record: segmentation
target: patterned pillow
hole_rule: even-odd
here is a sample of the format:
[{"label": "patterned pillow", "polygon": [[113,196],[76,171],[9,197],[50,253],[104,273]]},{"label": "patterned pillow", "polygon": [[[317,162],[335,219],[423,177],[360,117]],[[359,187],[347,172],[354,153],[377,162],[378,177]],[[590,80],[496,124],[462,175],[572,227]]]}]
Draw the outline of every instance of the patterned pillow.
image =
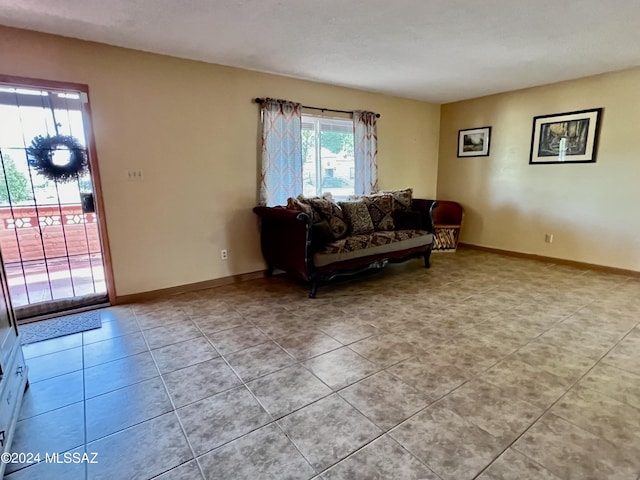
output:
[{"label": "patterned pillow", "polygon": [[393,208],[394,212],[403,211],[407,211],[411,210],[412,204],[413,193],[412,188],[408,188],[403,190],[386,191],[380,192],[383,194],[388,194],[392,195],[393,199]]},{"label": "patterned pillow", "polygon": [[290,209],[302,212],[308,215],[313,223],[317,223],[321,220],[319,216],[309,204],[303,202],[296,198],[290,197],[287,200],[287,208]]},{"label": "patterned pillow", "polygon": [[375,229],[375,230],[382,231],[387,231],[394,230],[395,227],[392,214],[393,212],[393,197],[389,194],[363,196],[361,200],[365,202]]},{"label": "patterned pillow", "polygon": [[374,231],[374,226],[365,202],[361,200],[360,201],[350,202],[338,202],[349,224],[349,228],[350,234],[355,235],[366,233],[370,233]]},{"label": "patterned pillow", "polygon": [[343,213],[339,207],[330,196],[316,197],[307,198],[299,195],[297,199],[302,202],[310,205],[321,220],[325,220],[329,223],[335,239],[343,238],[348,233],[348,226]]}]

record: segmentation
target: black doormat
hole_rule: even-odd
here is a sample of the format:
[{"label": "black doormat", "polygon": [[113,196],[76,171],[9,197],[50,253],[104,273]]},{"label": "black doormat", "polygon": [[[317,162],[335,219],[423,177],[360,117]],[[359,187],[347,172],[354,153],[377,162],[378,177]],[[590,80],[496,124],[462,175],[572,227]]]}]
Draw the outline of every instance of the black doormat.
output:
[{"label": "black doormat", "polygon": [[102,327],[99,312],[94,310],[52,319],[45,320],[19,325],[18,330],[23,345],[81,332]]}]

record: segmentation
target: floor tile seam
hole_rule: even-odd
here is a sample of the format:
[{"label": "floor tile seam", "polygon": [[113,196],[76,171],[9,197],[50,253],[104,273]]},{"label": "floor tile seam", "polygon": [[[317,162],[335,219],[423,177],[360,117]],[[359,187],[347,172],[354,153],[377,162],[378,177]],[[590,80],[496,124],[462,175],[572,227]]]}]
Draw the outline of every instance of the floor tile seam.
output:
[{"label": "floor tile seam", "polygon": [[444,477],[437,473],[436,469],[427,462],[423,460],[417,455],[415,454],[392,436],[389,431],[384,434],[390,439],[397,445],[419,462],[419,463],[423,465],[439,479],[443,479]]},{"label": "floor tile seam", "polygon": [[59,410],[85,401],[84,396],[84,391],[83,393],[83,398],[79,400],[73,401],[60,406],[32,415],[28,416],[29,417],[18,418],[18,421],[21,421],[30,419]]},{"label": "floor tile seam", "polygon": [[[82,400],[75,401],[68,404],[57,407],[28,417],[20,418],[17,422],[24,422],[22,421],[32,420],[38,417],[56,412],[65,408],[66,408],[86,402],[84,399]],[[85,418],[86,420],[86,415]],[[86,423],[85,426],[86,428]]]},{"label": "floor tile seam", "polygon": [[[312,465],[312,469],[316,472],[316,476],[320,476],[338,464],[343,461],[362,450],[369,445],[385,435],[384,431],[380,430],[380,433],[373,438],[363,444],[354,451],[348,454],[341,457],[328,466],[323,469],[319,471]],[[293,439],[291,439],[287,436],[288,439],[297,447],[295,448],[299,450]],[[312,462],[309,460],[303,454],[303,456],[308,463]]]},{"label": "floor tile seam", "polygon": [[[359,408],[342,395],[341,392],[349,387],[345,387],[339,391],[333,392],[336,394],[343,400],[347,403],[382,431],[386,435],[411,418],[435,404],[439,400],[435,400],[427,394],[424,394],[428,400],[427,404],[403,420],[399,423],[390,428],[386,428],[380,425]],[[424,393],[419,391],[413,387],[418,393]],[[355,385],[353,384],[348,386]]]},{"label": "floor tile seam", "polygon": [[[128,355],[124,357],[119,358],[110,360],[100,363],[96,365],[88,366],[83,366],[84,370],[89,370],[94,368],[103,366],[108,364],[118,362],[130,358],[141,355],[148,354],[152,354],[148,344],[145,339],[146,350],[135,354]],[[83,352],[83,360],[84,358],[84,350]]]},{"label": "floor tile seam", "polygon": [[[101,327],[99,328],[82,332],[82,347],[95,344],[103,341],[112,340],[126,336],[131,334],[143,332],[142,331],[136,319],[136,325],[137,329],[131,330],[132,331],[117,332],[113,335],[109,337],[98,339],[100,340],[87,341],[86,334],[93,332],[99,331]],[[107,323],[112,323],[111,321]]]},{"label": "floor tile seam", "polygon": [[[191,454],[191,459],[196,459],[195,450],[187,434],[186,429],[178,412],[174,401],[170,393],[165,380],[160,372],[157,362],[152,353],[151,357],[157,372],[163,385],[164,391],[168,398],[172,408],[171,412],[177,420],[179,426]],[[202,478],[205,478],[202,468],[199,462],[196,462]],[[149,350],[151,350],[146,337],[143,335],[144,342]],[[124,431],[125,429],[119,431]],[[166,413],[162,415],[168,414]]]},{"label": "floor tile seam", "polygon": [[167,409],[167,410],[144,419],[144,420],[137,421],[110,433],[102,435],[98,437],[90,439],[87,435],[87,441],[85,441],[85,445],[91,444],[104,439],[123,432],[126,430],[139,426],[145,423],[156,419],[162,416],[176,411],[172,404],[171,408]]},{"label": "floor tile seam", "polygon": [[[520,346],[510,353],[503,358],[502,361],[509,359],[513,359],[517,360],[516,355],[524,348],[531,344],[533,344],[538,340],[546,333],[552,329],[557,323],[557,322],[551,326],[538,335],[527,340],[527,342]],[[594,362],[594,359],[585,356],[571,351],[561,347],[551,344],[553,347],[563,351],[572,355],[574,355],[589,361],[590,362]],[[520,360],[535,368],[541,368],[537,366],[529,364],[526,360]]]},{"label": "floor tile seam", "polygon": [[303,453],[298,446],[282,427],[277,420],[273,422],[278,430],[283,434],[289,443],[298,453],[304,461],[308,464],[311,469],[315,474],[312,478],[314,478],[320,474],[314,467],[311,462]]},{"label": "floor tile seam", "polygon": [[84,371],[84,366],[83,368],[75,369],[71,371],[54,375],[50,377],[46,377],[38,380],[36,381],[32,381],[29,377],[28,379],[29,385],[35,385],[42,382],[51,380],[56,379],[63,376],[68,375],[82,371]]},{"label": "floor tile seam", "polygon": [[184,338],[177,341],[171,341],[171,343],[163,344],[159,346],[156,346],[152,348],[148,341],[145,334],[145,340],[150,351],[172,346],[188,341],[196,339],[201,337],[205,337],[210,343],[210,340],[198,329],[198,334],[193,336],[189,336],[189,338]]},{"label": "floor tile seam", "polygon": [[[303,364],[308,361],[318,357],[325,354],[320,355],[300,362],[300,365],[304,368],[310,373],[324,385],[331,390],[332,394],[337,394],[341,390],[357,383],[362,380],[366,379],[382,371],[383,369],[378,370],[363,377],[353,382],[339,388],[335,389],[329,385],[316,374],[311,368]],[[374,365],[376,369],[380,368],[372,362],[366,359],[365,359]],[[330,353],[339,349],[336,349],[326,353]],[[345,346],[340,348],[349,348]]]},{"label": "floor tile seam", "polygon": [[[195,327],[200,334],[209,344],[219,356],[220,357],[224,358],[222,353],[216,346],[213,342],[202,330],[199,325],[198,325],[194,322],[192,322]],[[184,341],[184,342],[192,340],[196,338],[200,338],[197,335],[196,337],[190,338],[182,341]],[[175,345],[183,342],[176,342],[174,343],[169,345],[165,345],[168,346]],[[224,362],[225,361],[228,366],[228,363],[225,358]],[[161,348],[165,348],[163,347],[158,347]],[[154,360],[155,362],[155,358],[154,356]]]},{"label": "floor tile seam", "polygon": [[[276,341],[272,340],[275,343],[288,354],[298,361],[300,363],[304,362],[311,359],[316,358],[327,353],[329,353],[338,350],[338,349],[346,347],[345,345],[340,344],[340,346],[331,349],[314,355],[310,357],[299,358],[294,356],[294,355],[287,350],[288,349]],[[238,352],[233,352],[236,353]]]},{"label": "floor tile seam", "polygon": [[[387,433],[389,433],[419,414],[434,405],[441,402],[451,394],[458,390],[472,381],[478,379],[482,381],[481,375],[495,366],[505,359],[501,358],[490,366],[482,370],[478,370],[478,373],[474,373],[466,380],[446,393],[438,397],[434,397],[427,393],[426,394],[431,399],[430,403],[404,420],[399,424],[389,430]],[[458,416],[463,417],[467,421],[488,434],[499,441],[500,439],[465,417],[454,411]],[[403,379],[399,377],[392,372],[388,372],[402,382],[406,383]],[[452,410],[445,405],[441,405],[445,408]],[[530,404],[534,407],[538,408],[535,404]],[[500,386],[494,385],[495,387],[500,389]],[[417,390],[416,386],[411,388],[413,388]]]},{"label": "floor tile seam", "polygon": [[[186,319],[182,318],[181,319],[174,321],[164,322],[161,324],[159,324],[151,326],[143,327],[139,320],[137,320],[140,331],[140,332],[144,332],[156,328],[172,325],[183,322]],[[193,320],[189,318],[189,320],[193,321]]]},{"label": "floor tile seam", "polygon": [[[562,413],[550,412],[549,413],[559,418],[577,428],[597,438],[602,441],[608,443],[612,447],[617,450],[623,449],[625,450],[629,449],[630,451],[633,447],[629,448],[626,444],[618,444],[602,436],[598,433],[593,431],[578,424],[574,421],[566,417]],[[638,466],[640,469],[640,460],[638,460]],[[594,393],[599,393],[601,392],[594,391]]]},{"label": "floor tile seam", "polygon": [[438,474],[436,472],[429,464],[421,459],[410,451],[403,445],[398,441],[387,433],[383,434],[392,441],[403,450],[408,454],[415,459],[424,466],[431,472],[439,479],[442,480],[442,477]]},{"label": "floor tile seam", "polygon": [[[376,336],[376,334],[372,334],[368,336],[361,338],[358,339],[351,342],[346,343],[342,341],[337,339],[335,335],[332,335],[326,332],[319,328],[318,329],[319,331],[324,334],[328,336],[339,343],[343,346],[345,347],[358,341],[362,340]],[[376,328],[377,330],[377,327],[373,327]]]},{"label": "floor tile seam", "polygon": [[[168,469],[153,476],[148,478],[148,480],[155,480],[168,473],[176,470],[184,466],[190,462],[195,462],[200,473],[202,476],[202,471],[200,466],[195,457],[190,459],[189,459],[175,466]],[[206,478],[203,475],[202,478]],[[196,479],[199,480],[201,479]]]},{"label": "floor tile seam", "polygon": [[100,393],[91,395],[92,396],[87,397],[86,390],[86,384],[85,387],[85,396],[84,401],[92,400],[98,397],[134,386],[154,379],[163,376],[158,373],[154,375],[122,386],[121,386],[105,391],[101,391]]},{"label": "floor tile seam", "polygon": [[[510,448],[511,449],[524,457],[532,463],[539,467],[540,468],[545,471],[547,471],[556,477],[560,480],[561,477],[559,476],[553,471],[547,467],[548,466],[543,465],[536,460],[532,458],[518,449],[514,446],[510,446],[507,450]],[[491,466],[499,457],[497,457],[497,458],[493,460],[489,466],[487,468]]]},{"label": "floor tile seam", "polygon": [[[626,368],[623,368],[619,366],[608,362],[606,358],[602,358],[602,364],[615,369],[640,377],[640,370],[636,371],[633,371]],[[625,403],[627,402],[622,402]],[[634,407],[637,408],[639,407]]]},{"label": "floor tile seam", "polygon": [[[41,359],[42,357],[46,357],[50,355],[57,355],[64,352],[68,352],[72,350],[81,349],[80,351],[83,352],[83,346],[81,345],[77,345],[77,346],[69,348],[64,348],[64,349],[53,352],[46,353],[42,355],[38,355],[34,357],[24,358],[25,362],[27,363],[38,358]],[[68,372],[66,373],[70,373],[72,372]]]},{"label": "floor tile seam", "polygon": [[[310,324],[307,330],[302,330],[295,333],[293,335],[304,333],[308,333],[312,331],[316,331],[331,338],[344,346],[345,344],[336,338],[328,333],[322,330],[322,327],[315,324]],[[291,335],[280,335],[276,336],[268,333],[261,327],[256,324],[253,324],[258,330],[273,341],[277,341],[279,339],[287,338]]]},{"label": "floor tile seam", "polygon": [[[474,480],[480,475],[502,455],[507,449],[511,447],[531,429],[536,424],[556,406],[572,389],[596,367],[600,362],[615,346],[615,344],[603,355],[585,372],[576,380],[568,386],[563,394],[561,395],[545,409],[543,409],[542,413],[534,420],[518,435],[514,439],[507,447],[503,450],[481,471],[474,478]],[[607,441],[598,435],[594,435],[602,440]],[[577,427],[586,432],[591,433],[581,427]],[[550,471],[555,474],[551,469]],[[520,454],[519,450],[516,449]],[[548,470],[550,469],[544,467]]]},{"label": "floor tile seam", "polygon": [[[209,448],[201,453],[196,455],[190,460],[197,460],[203,478],[207,478],[202,468],[199,464],[199,460],[204,456],[209,454],[245,437],[261,429],[274,424],[277,424],[277,420],[271,420],[258,426],[252,428],[235,437],[225,441],[222,443],[212,448]],[[187,436],[187,440],[191,445],[191,443]]]},{"label": "floor tile seam", "polygon": [[243,383],[242,385],[251,395],[261,407],[272,419],[272,421],[277,422],[307,407],[316,403],[321,400],[328,398],[330,396],[338,393],[335,391],[303,365],[299,365],[310,373],[327,388],[329,389],[329,392],[313,400],[282,415],[276,415],[269,411],[269,410],[263,403],[249,385]]},{"label": "floor tile seam", "polygon": [[[91,368],[109,363],[142,354],[148,352],[150,352],[149,347],[143,334],[142,337],[145,342],[144,343],[146,349],[135,353],[131,353],[127,352],[124,356],[113,359],[102,361],[98,363],[94,364],[87,364],[85,360],[85,368]],[[83,344],[83,360],[85,355],[85,347]],[[93,343],[86,345],[88,346],[95,345],[100,342],[95,342],[97,343]],[[107,339],[103,341],[109,341],[113,339]],[[120,336],[115,338],[121,338]]]},{"label": "floor tile seam", "polygon": [[[62,348],[62,349],[49,352],[43,354],[30,356],[24,356],[25,361],[31,360],[45,356],[59,353],[63,352],[77,348],[81,348],[83,346],[82,339],[80,344],[66,348]],[[37,344],[41,342],[33,342],[33,343],[21,345],[23,349],[25,346]],[[54,339],[43,340],[43,342],[52,340],[56,340],[58,338],[64,338],[62,337],[57,337]],[[19,331],[20,326],[17,330]]]},{"label": "floor tile seam", "polygon": [[[598,363],[602,361],[606,356],[626,338],[635,331],[634,330],[640,323],[639,321],[636,325],[630,328],[606,351],[604,355],[601,354],[597,360],[595,360]],[[559,346],[549,342],[551,346],[559,349],[579,357],[593,362],[594,359],[578,353],[576,353],[561,346]],[[554,327],[550,327],[550,328],[527,343],[527,345],[534,340],[538,339]],[[617,367],[613,367],[620,370],[627,371]]]},{"label": "floor tile seam", "polygon": [[[88,432],[86,392],[86,370],[84,345],[84,331],[82,337],[82,384],[83,410],[83,449],[85,453],[87,452],[88,436]],[[88,479],[88,463],[85,462],[84,467],[84,476],[86,480]]]},{"label": "floor tile seam", "polygon": [[[8,474],[5,473],[6,477],[3,478],[10,480],[12,475],[16,474],[17,472],[25,470],[28,468],[34,467],[44,462],[44,459],[39,462],[26,464],[20,464],[24,465]],[[82,444],[84,445],[79,445],[75,447],[70,448],[61,452],[55,452],[61,455],[68,453],[74,450],[78,449],[79,447],[83,447],[83,451],[86,452],[86,444]],[[85,480],[87,477],[87,462],[83,462],[85,463]],[[46,452],[50,454],[53,452]]]}]

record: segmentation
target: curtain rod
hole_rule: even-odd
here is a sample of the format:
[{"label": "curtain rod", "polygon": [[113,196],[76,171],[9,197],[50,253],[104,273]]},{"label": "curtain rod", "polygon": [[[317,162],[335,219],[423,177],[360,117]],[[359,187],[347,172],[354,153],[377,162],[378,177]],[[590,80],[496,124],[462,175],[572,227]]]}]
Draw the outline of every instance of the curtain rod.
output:
[{"label": "curtain rod", "polygon": [[[302,108],[316,110],[334,112],[351,114],[354,113],[353,111],[339,110],[327,108],[314,107],[312,106],[302,105]],[[264,98],[256,98],[254,103],[261,104],[264,102]],[[381,114],[377,113],[375,114],[376,118],[380,118]]]}]

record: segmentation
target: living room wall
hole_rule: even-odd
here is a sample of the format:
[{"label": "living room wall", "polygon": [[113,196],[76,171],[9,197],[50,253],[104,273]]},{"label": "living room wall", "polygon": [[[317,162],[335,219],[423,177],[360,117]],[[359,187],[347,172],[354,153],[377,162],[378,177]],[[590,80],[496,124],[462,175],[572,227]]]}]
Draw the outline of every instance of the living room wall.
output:
[{"label": "living room wall", "polygon": [[[460,241],[475,245],[576,261],[617,268],[640,271],[640,191],[637,180],[640,176],[637,127],[640,123],[640,68],[449,104],[442,106],[438,179],[438,198],[458,201],[464,206],[466,214]],[[589,109],[603,107],[597,163],[577,164],[528,165],[534,116]],[[456,158],[458,129],[492,126],[489,157]],[[553,234],[553,243],[545,243],[545,233]]]},{"label": "living room wall", "polygon": [[[379,182],[382,189],[413,187],[417,196],[434,198],[436,190],[439,114],[438,105],[222,66],[164,56],[0,26],[0,74],[88,84],[117,296],[127,295],[263,270],[264,266],[259,247],[257,220],[251,210],[256,203],[259,111],[252,98],[267,96],[289,99],[316,106],[345,110],[364,109],[379,112]],[[143,182],[128,182],[127,169],[143,169]],[[220,249],[229,249],[229,261],[220,260]]]}]

